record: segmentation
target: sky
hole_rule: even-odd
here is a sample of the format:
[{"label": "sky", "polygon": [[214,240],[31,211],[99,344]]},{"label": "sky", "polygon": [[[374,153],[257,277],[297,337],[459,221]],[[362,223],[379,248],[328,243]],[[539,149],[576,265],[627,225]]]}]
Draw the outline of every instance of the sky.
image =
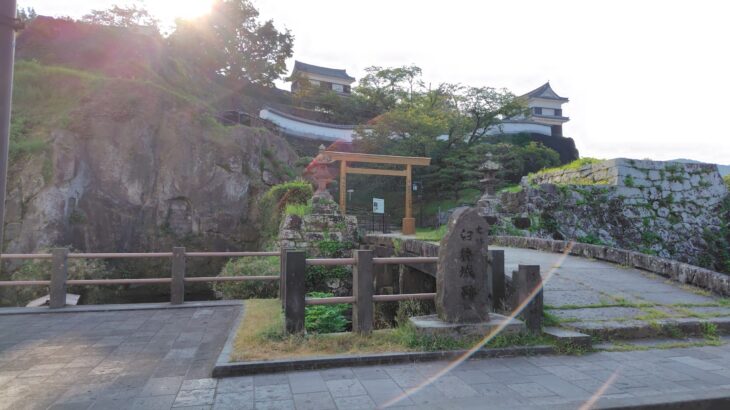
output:
[{"label": "sky", "polygon": [[[602,158],[622,157],[661,160],[685,158],[730,165],[730,25],[726,21],[730,11],[730,2],[707,0],[676,1],[668,0],[589,0],[413,1],[409,0],[253,0],[264,19],[273,19],[279,29],[289,28],[295,36],[294,57],[287,62],[291,69],[295,59],[313,64],[345,69],[358,79],[369,65],[394,66],[415,64],[422,68],[426,83],[455,82],[476,86],[504,87],[521,95],[549,81],[557,93],[571,100],[562,110],[571,119],[564,127],[564,135],[574,139],[581,155]],[[91,10],[129,2],[122,0],[18,0],[21,6],[33,6],[39,14],[79,16]],[[170,25],[176,16],[190,17],[204,12],[210,0],[146,0],[148,9]]]}]

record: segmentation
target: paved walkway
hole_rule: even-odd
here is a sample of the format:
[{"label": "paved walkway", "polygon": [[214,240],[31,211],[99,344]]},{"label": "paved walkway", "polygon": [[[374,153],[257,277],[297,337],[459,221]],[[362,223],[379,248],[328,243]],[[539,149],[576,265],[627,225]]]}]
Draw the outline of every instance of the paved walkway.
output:
[{"label": "paved walkway", "polygon": [[469,360],[433,383],[410,395],[404,393],[448,365],[444,362],[334,369],[330,370],[257,375],[216,380],[209,378],[211,368],[240,307],[218,307],[156,310],[10,315],[0,315],[0,409],[234,409],[368,409],[380,407],[400,397],[391,408],[435,409],[534,408],[578,409],[606,383],[596,407],[619,406],[704,397],[730,397],[730,346],[623,352],[604,352],[578,356],[546,356]]},{"label": "paved walkway", "polygon": [[669,324],[681,321],[730,317],[730,305],[727,300],[713,295],[699,288],[680,284],[648,272],[591,259],[525,249],[494,247],[489,249],[504,249],[507,275],[517,268],[518,264],[540,265],[544,278],[555,265],[554,273],[544,284],[544,303],[549,312],[561,321],[561,325],[594,334],[617,333],[629,334],[626,329],[650,329],[658,323]]},{"label": "paved walkway", "polygon": [[[399,399],[392,407],[427,409],[481,408],[579,408],[593,397],[600,397],[594,406],[607,407],[730,396],[730,347],[726,345],[625,352],[602,352],[579,356],[548,356],[469,360],[413,394],[404,393],[448,365],[442,362],[392,366],[377,366],[251,376],[216,380],[209,378],[213,364],[241,307],[225,306],[154,310],[0,315],[0,409],[160,409],[179,408],[202,409],[373,409]],[[726,311],[717,298],[666,281],[648,273],[575,257],[567,257],[546,285],[545,300],[555,314],[563,318],[570,314],[601,314],[585,320],[613,320],[617,318],[609,309],[626,308],[614,304],[639,303],[681,314],[689,314],[679,306],[714,308],[720,315]],[[540,264],[544,273],[558,261],[559,255],[511,248],[506,254],[508,272],[519,263]]]},{"label": "paved walkway", "polygon": [[168,409],[175,403],[185,403],[186,392],[198,387],[208,386],[212,368],[229,332],[231,325],[240,312],[241,306],[186,308],[128,311],[90,312],[7,315],[0,316],[0,409]]}]

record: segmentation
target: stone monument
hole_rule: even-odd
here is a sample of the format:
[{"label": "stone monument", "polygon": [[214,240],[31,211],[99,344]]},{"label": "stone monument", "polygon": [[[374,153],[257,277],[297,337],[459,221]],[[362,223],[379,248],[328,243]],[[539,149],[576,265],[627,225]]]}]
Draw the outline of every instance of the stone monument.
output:
[{"label": "stone monument", "polygon": [[448,224],[448,231],[441,241],[439,251],[439,259],[436,278],[436,315],[413,317],[411,321],[420,333],[458,337],[468,335],[487,335],[497,326],[505,325],[502,334],[522,332],[524,325],[521,321],[489,312],[489,297],[490,293],[488,277],[488,225],[476,208],[459,208],[452,215]]}]

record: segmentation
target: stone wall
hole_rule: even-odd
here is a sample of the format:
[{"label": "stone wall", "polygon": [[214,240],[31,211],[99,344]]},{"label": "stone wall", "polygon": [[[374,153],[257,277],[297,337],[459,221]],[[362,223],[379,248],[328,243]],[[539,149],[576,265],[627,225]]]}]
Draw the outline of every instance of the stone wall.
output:
[{"label": "stone wall", "polygon": [[357,241],[357,219],[353,216],[347,215],[343,216],[339,211],[339,207],[335,202],[315,196],[312,200],[312,213],[304,216],[294,215],[286,215],[281,225],[279,233],[279,242],[281,249],[291,248],[307,250],[309,255],[313,257],[320,256],[317,243],[321,241],[335,241],[349,243],[356,245]]},{"label": "stone wall", "polygon": [[[719,231],[722,224],[720,213],[723,200],[729,194],[715,165],[621,159],[616,159],[587,165],[581,168],[564,170],[530,176],[523,179],[521,192],[501,194],[485,207],[485,214],[498,217],[502,233],[558,239],[568,239],[632,250],[694,264],[701,264],[704,252],[707,248],[706,235]],[[518,229],[516,220],[524,224]]]}]

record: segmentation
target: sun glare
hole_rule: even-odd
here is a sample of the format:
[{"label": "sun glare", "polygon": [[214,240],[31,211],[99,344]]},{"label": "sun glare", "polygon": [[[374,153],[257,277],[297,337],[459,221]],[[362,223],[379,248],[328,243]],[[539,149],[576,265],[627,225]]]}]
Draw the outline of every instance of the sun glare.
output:
[{"label": "sun glare", "polygon": [[193,19],[207,13],[211,10],[213,0],[152,0],[147,3],[154,12],[157,15],[162,19],[173,21],[176,19]]}]

